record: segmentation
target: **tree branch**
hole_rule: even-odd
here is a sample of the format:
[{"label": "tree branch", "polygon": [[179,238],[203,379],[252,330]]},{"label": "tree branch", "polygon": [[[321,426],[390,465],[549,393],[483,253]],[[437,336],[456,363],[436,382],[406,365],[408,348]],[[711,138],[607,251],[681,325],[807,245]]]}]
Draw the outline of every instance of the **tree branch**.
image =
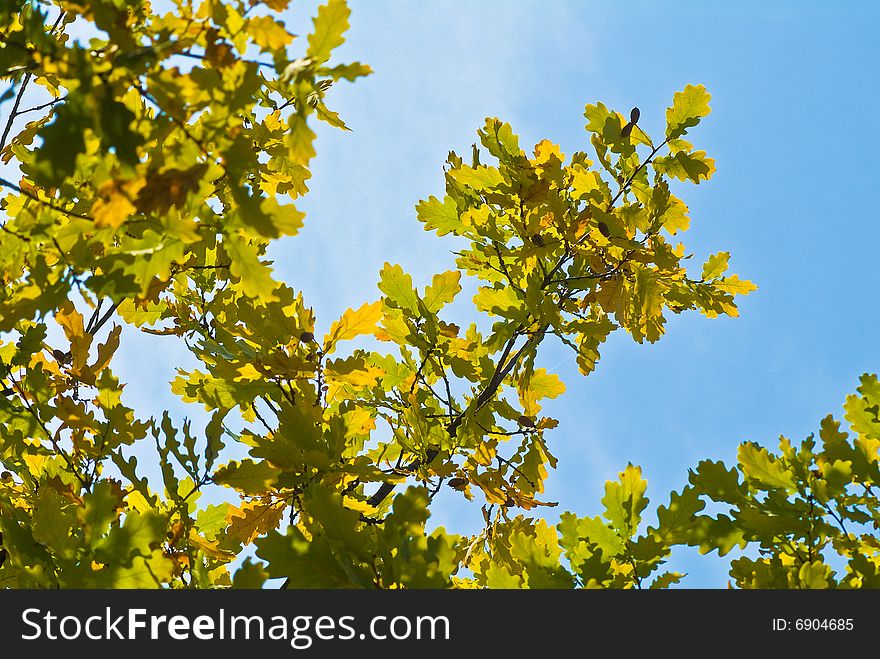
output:
[{"label": "tree branch", "polygon": [[[457,414],[447,426],[447,431],[450,437],[455,437],[457,431],[468,412],[472,410],[477,411],[493,398],[503,381],[529,348],[542,339],[548,326],[545,324],[536,332],[510,357],[513,348],[523,329],[521,324],[505,345],[495,370],[486,387],[465,409]],[[370,506],[377,507],[394,491],[395,485],[385,481],[367,501]],[[402,469],[408,472],[414,472],[423,466],[431,463],[439,453],[439,449],[430,448],[425,451],[425,459],[417,458],[413,460]]]},{"label": "tree branch", "polygon": [[62,207],[50,201],[44,200],[32,193],[23,189],[5,178],[0,177],[0,186],[6,187],[18,193],[52,209],[70,216],[94,222],[94,218]]}]

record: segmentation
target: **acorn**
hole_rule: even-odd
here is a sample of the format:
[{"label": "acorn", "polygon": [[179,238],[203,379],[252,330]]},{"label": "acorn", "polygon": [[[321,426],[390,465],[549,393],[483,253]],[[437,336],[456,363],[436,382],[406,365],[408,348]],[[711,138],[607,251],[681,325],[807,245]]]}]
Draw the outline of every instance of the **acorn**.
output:
[{"label": "acorn", "polygon": [[525,415],[521,415],[517,420],[519,425],[523,427],[534,428],[535,426],[535,421],[530,417]]},{"label": "acorn", "polygon": [[456,477],[458,478],[453,478],[448,481],[448,486],[456,490],[460,491],[464,489],[468,484],[468,480],[464,478],[460,478]]},{"label": "acorn", "polygon": [[308,343],[313,342],[315,338],[313,332],[305,331],[299,336],[299,340],[304,343]]},{"label": "acorn", "polygon": [[64,352],[58,349],[53,349],[52,354],[55,359],[62,364],[70,361],[72,356],[70,352]]},{"label": "acorn", "polygon": [[633,125],[637,124],[640,117],[640,111],[638,107],[633,107],[630,113],[630,123]]},{"label": "acorn", "polygon": [[540,234],[535,234],[530,237],[530,241],[534,244],[540,247],[545,246],[545,242],[543,238]]},{"label": "acorn", "polygon": [[610,235],[610,231],[607,225],[602,221],[598,221],[598,228],[601,234],[607,239]]},{"label": "acorn", "polygon": [[632,123],[628,123],[622,128],[621,132],[621,136],[625,138],[626,137],[627,137],[631,134],[634,124]]},{"label": "acorn", "polygon": [[4,482],[8,482],[12,481],[13,477],[11,473],[8,471],[3,471],[0,475],[0,481]]}]

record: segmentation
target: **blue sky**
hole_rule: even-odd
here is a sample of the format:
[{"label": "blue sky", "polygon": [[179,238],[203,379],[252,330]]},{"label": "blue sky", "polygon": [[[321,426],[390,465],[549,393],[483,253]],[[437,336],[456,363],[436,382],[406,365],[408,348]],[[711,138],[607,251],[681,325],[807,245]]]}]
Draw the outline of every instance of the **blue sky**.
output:
[{"label": "blue sky", "polygon": [[[874,330],[880,318],[872,293],[876,278],[878,143],[872,120],[879,99],[869,72],[879,60],[876,35],[880,6],[870,3],[443,2],[353,1],[350,36],[338,56],[368,62],[377,72],[366,80],[335,90],[335,104],[354,132],[321,131],[305,230],[278,249],[278,273],[304,291],[325,324],[348,307],[376,296],[375,281],[383,261],[398,262],[424,284],[432,273],[453,267],[452,244],[424,231],[412,212],[417,200],[442,191],[441,165],[450,147],[465,152],[486,115],[509,121],[527,146],[548,137],[568,152],[589,147],[584,129],[583,105],[599,100],[622,111],[639,105],[648,133],[658,134],[673,93],[688,83],[703,83],[713,95],[711,115],[689,137],[718,161],[713,181],[681,190],[692,211],[693,227],[684,237],[697,265],[714,250],[730,250],[732,269],[760,287],[741,304],[741,318],[710,320],[695,314],[672,318],[667,335],[659,344],[640,346],[621,333],[608,342],[597,372],[583,379],[564,349],[548,345],[542,360],[565,380],[569,391],[546,408],[562,422],[548,439],[560,462],[548,488],[548,498],[579,514],[597,514],[605,482],[630,462],[642,465],[654,504],[685,483],[688,468],[704,458],[733,460],[738,442],[753,439],[773,446],[781,433],[798,440],[817,428],[820,417],[838,410],[862,371],[877,371],[880,352]],[[693,587],[726,585],[726,561],[707,561],[685,551],[672,565],[691,574],[684,583]],[[432,520],[454,531],[478,522],[479,511],[470,511],[451,494],[440,501]],[[290,19],[295,31],[311,8],[305,2]]]},{"label": "blue sky", "polygon": [[[639,346],[620,333],[607,343],[597,372],[583,379],[566,350],[548,344],[540,359],[567,383],[567,393],[544,408],[561,423],[547,438],[559,462],[545,498],[560,502],[548,515],[552,521],[562,509],[589,516],[599,513],[604,484],[629,462],[643,466],[653,505],[686,482],[687,470],[703,458],[733,460],[738,442],[752,439],[774,447],[780,433],[797,440],[816,429],[822,415],[840,412],[844,396],[856,388],[859,373],[878,370],[880,312],[875,304],[878,142],[875,126],[878,4],[866,2],[675,2],[503,2],[352,0],[352,27],[337,59],[368,62],[377,73],[352,85],[340,83],[328,98],[354,131],[320,130],[310,194],[300,205],[308,214],[302,233],[273,247],[277,275],[306,294],[324,330],[345,309],[379,297],[375,282],[383,262],[400,263],[423,286],[433,273],[454,268],[453,243],[425,232],[413,213],[418,200],[443,191],[442,164],[449,149],[467,151],[486,115],[509,120],[527,148],[546,137],[568,152],[590,148],[584,129],[583,106],[598,101],[622,111],[638,105],[647,132],[658,135],[673,93],[689,83],[705,85],[712,94],[712,113],[688,138],[715,158],[718,170],[712,181],[679,191],[691,209],[692,229],[684,237],[696,267],[712,252],[730,250],[732,270],[760,287],[741,303],[741,318],[709,320],[696,314],[673,317],[660,344]],[[182,410],[165,385],[187,356],[168,342],[128,332],[120,373],[131,381],[125,395],[143,410],[160,407]],[[685,587],[725,587],[726,561],[699,558],[685,550],[669,566],[689,573]],[[432,522],[462,533],[475,531],[481,515],[450,491],[438,498]],[[304,36],[316,2],[296,2],[287,16],[291,30]]]}]

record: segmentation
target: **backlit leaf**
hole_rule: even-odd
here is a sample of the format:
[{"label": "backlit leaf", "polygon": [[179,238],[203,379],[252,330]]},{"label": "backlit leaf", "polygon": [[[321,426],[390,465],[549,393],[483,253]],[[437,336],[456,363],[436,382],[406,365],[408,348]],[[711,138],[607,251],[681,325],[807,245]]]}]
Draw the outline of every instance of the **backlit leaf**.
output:
[{"label": "backlit leaf", "polygon": [[711,96],[703,85],[692,85],[688,84],[682,91],[674,93],[673,104],[666,110],[666,119],[667,125],[666,132],[667,138],[674,139],[686,134],[688,129],[699,124],[700,120],[711,112],[709,104]]},{"label": "backlit leaf", "polygon": [[215,483],[230,486],[248,495],[253,495],[265,493],[271,488],[278,478],[280,471],[265,461],[256,462],[250,459],[246,459],[240,462],[233,461],[219,468],[213,478]]},{"label": "backlit leaf", "polygon": [[340,341],[350,340],[362,335],[374,333],[378,323],[382,316],[382,307],[381,300],[373,303],[366,303],[356,310],[350,309],[343,313],[342,317],[331,325],[329,333],[324,337],[324,350],[326,354],[330,354],[335,350],[336,344]]},{"label": "backlit leaf", "polygon": [[307,56],[316,64],[320,64],[329,59],[332,50],[344,42],[344,33],[348,30],[350,11],[344,0],[330,0],[318,8],[317,16],[314,20],[314,32],[308,36]]}]

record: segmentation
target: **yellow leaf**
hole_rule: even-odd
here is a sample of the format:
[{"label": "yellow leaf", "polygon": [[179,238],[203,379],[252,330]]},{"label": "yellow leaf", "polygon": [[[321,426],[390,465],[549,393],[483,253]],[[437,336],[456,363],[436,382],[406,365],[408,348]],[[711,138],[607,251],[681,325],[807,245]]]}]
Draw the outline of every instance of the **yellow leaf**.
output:
[{"label": "yellow leaf", "polygon": [[541,409],[537,402],[545,398],[555,398],[565,392],[565,385],[556,374],[548,373],[543,367],[534,371],[530,377],[525,377],[521,380],[519,394],[521,403],[527,415],[535,415]]},{"label": "yellow leaf", "polygon": [[238,382],[245,381],[255,381],[263,379],[266,376],[260,371],[259,371],[250,361],[237,369],[238,375],[234,377],[234,381]]},{"label": "yellow leaf", "polygon": [[278,527],[285,508],[276,504],[258,501],[254,502],[245,502],[240,509],[231,505],[227,519],[229,525],[228,533],[230,537],[247,544],[259,535],[267,533]]},{"label": "yellow leaf", "polygon": [[348,368],[328,363],[325,373],[328,388],[327,393],[327,401],[335,401],[337,396],[346,384],[356,388],[374,386],[385,373],[384,369],[374,366],[366,365],[362,368]]},{"label": "yellow leaf", "polygon": [[702,278],[704,281],[720,277],[727,269],[730,256],[730,252],[718,252],[708,258],[703,267]]},{"label": "yellow leaf", "polygon": [[744,295],[758,289],[750,280],[742,280],[736,275],[731,275],[713,283],[716,288],[725,292],[736,295]]},{"label": "yellow leaf", "polygon": [[534,148],[535,159],[533,161],[534,165],[539,165],[547,163],[552,159],[556,160],[560,163],[565,160],[565,155],[561,152],[560,147],[549,140],[545,139],[536,144]]},{"label": "yellow leaf", "polygon": [[346,508],[363,514],[364,515],[371,516],[375,514],[377,509],[369,504],[368,502],[359,500],[353,497],[344,497],[344,504]]},{"label": "yellow leaf", "polygon": [[95,363],[83,370],[81,378],[89,384],[94,384],[97,376],[102,371],[108,366],[114,354],[119,346],[122,327],[116,324],[108,335],[106,342],[98,345],[98,356]]},{"label": "yellow leaf", "polygon": [[83,317],[75,308],[72,302],[68,301],[56,312],[55,319],[63,329],[66,336],[71,345],[72,365],[71,370],[76,374],[85,366],[88,356],[88,352],[92,342],[92,336],[84,332]]},{"label": "yellow leaf", "polygon": [[319,7],[314,23],[314,33],[308,36],[308,47],[306,55],[317,65],[322,64],[329,59],[332,50],[344,42],[343,34],[348,30],[350,11],[344,0],[329,0],[326,4]]},{"label": "yellow leaf", "polygon": [[281,131],[284,129],[284,125],[281,121],[281,112],[277,110],[266,116],[263,123],[266,129],[271,132]]},{"label": "yellow leaf", "polygon": [[369,434],[376,426],[375,419],[369,410],[361,408],[356,408],[343,415],[346,427],[346,437],[351,437]]},{"label": "yellow leaf", "polygon": [[137,209],[131,200],[146,183],[142,180],[132,181],[123,183],[115,180],[110,180],[102,185],[98,191],[100,197],[92,206],[91,213],[98,228],[119,228]]},{"label": "yellow leaf", "polygon": [[85,406],[81,402],[77,402],[70,398],[64,396],[57,398],[56,407],[56,417],[69,427],[80,427],[94,422],[94,415],[86,412]]},{"label": "yellow leaf", "polygon": [[557,375],[552,373],[548,373],[545,368],[538,368],[528,381],[528,387],[539,398],[555,398],[565,392],[566,387],[559,379]]},{"label": "yellow leaf", "polygon": [[264,51],[277,51],[282,49],[287,45],[292,42],[293,38],[284,28],[284,26],[268,16],[262,16],[250,19],[249,23],[248,32],[258,46]]},{"label": "yellow leaf", "polygon": [[430,312],[435,313],[439,311],[444,305],[452,301],[461,290],[460,281],[461,272],[457,271],[448,271],[444,273],[433,276],[431,285],[427,286],[424,295],[424,303],[426,307]]},{"label": "yellow leaf", "polygon": [[129,508],[141,513],[153,510],[153,506],[151,502],[147,500],[145,496],[140,492],[136,490],[132,490],[126,494],[126,501]]},{"label": "yellow leaf", "polygon": [[190,544],[200,551],[207,557],[219,560],[228,561],[235,558],[235,553],[221,549],[217,541],[211,541],[199,535],[195,529],[190,529],[189,540]]},{"label": "yellow leaf", "polygon": [[384,370],[375,366],[366,366],[362,369],[342,370],[336,370],[329,365],[325,370],[325,375],[328,381],[334,381],[343,384],[349,384],[356,387],[365,386],[371,386],[375,384],[381,376],[385,374]]},{"label": "yellow leaf", "polygon": [[360,335],[371,334],[375,332],[377,324],[382,316],[382,304],[380,300],[373,303],[366,303],[356,310],[348,309],[341,318],[332,324],[329,332],[324,339],[324,350],[326,354],[331,354],[335,349],[336,342],[350,340]]},{"label": "yellow leaf", "polygon": [[223,243],[223,247],[231,259],[230,272],[235,276],[240,278],[242,290],[248,297],[257,298],[266,303],[277,301],[278,299],[274,292],[278,284],[271,278],[271,268],[260,261],[257,247],[243,239],[232,237],[226,237]]},{"label": "yellow leaf", "polygon": [[103,196],[95,202],[92,208],[92,214],[95,220],[96,226],[100,228],[111,227],[115,229],[122,225],[135,210],[135,206],[124,196],[115,191],[107,196]]},{"label": "yellow leaf", "polygon": [[270,489],[276,482],[281,471],[265,461],[256,462],[250,459],[245,459],[240,462],[232,461],[218,469],[213,477],[214,483],[228,485],[248,495],[262,494]]},{"label": "yellow leaf", "polygon": [[601,197],[602,183],[601,178],[597,172],[587,170],[580,166],[572,168],[573,174],[571,183],[572,195],[576,198],[580,199],[590,195],[593,191],[599,191]]},{"label": "yellow leaf", "polygon": [[470,458],[474,462],[480,465],[487,466],[491,464],[497,453],[497,449],[498,439],[489,439],[481,442],[475,449]]},{"label": "yellow leaf", "polygon": [[676,92],[673,99],[673,105],[667,109],[666,115],[667,125],[667,137],[674,139],[686,134],[688,128],[695,126],[700,122],[701,118],[707,116],[710,112],[709,103],[711,96],[703,85],[692,85],[688,84],[683,91]]}]

